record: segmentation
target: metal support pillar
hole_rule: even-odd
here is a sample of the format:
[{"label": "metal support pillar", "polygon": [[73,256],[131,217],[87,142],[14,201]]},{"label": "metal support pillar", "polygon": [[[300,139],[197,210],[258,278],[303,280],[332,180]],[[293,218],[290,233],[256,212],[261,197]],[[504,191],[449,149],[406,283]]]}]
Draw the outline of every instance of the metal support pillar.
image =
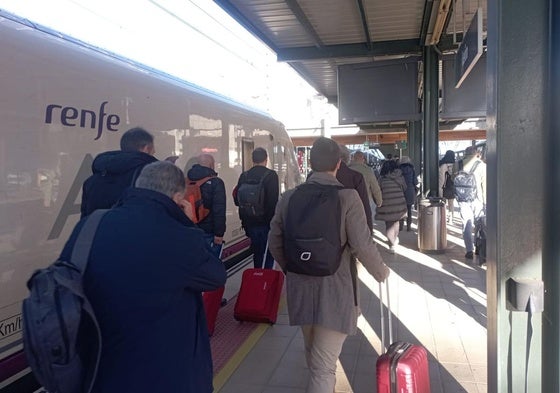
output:
[{"label": "metal support pillar", "polygon": [[439,91],[438,78],[439,69],[438,54],[433,46],[423,48],[424,89],[423,104],[423,185],[424,194],[429,191],[428,195],[433,196],[437,196],[438,192],[438,158],[439,153],[438,144],[439,123],[438,112]]},{"label": "metal support pillar", "polygon": [[[542,351],[542,392],[560,392],[560,375],[558,371],[560,364],[560,244],[558,240],[558,230],[560,222],[560,171],[556,170],[546,172],[548,190],[544,190],[546,219],[545,223],[543,253],[543,273],[545,288],[545,310],[543,314],[543,339],[544,347]],[[560,45],[560,5],[558,1],[550,0],[550,28],[551,34],[548,48],[549,62],[549,100],[548,107],[549,113],[547,140],[548,151],[542,156],[547,158],[556,157],[560,154],[560,104],[560,53],[558,49]],[[550,161],[544,166],[550,169]]]},{"label": "metal support pillar", "polygon": [[[558,178],[558,171],[551,170],[558,155],[558,139],[555,145],[555,155],[548,155],[546,146],[550,146],[547,125],[549,53],[554,52],[549,45],[549,0],[515,1],[488,0],[487,113],[487,228],[487,323],[488,345],[488,392],[531,393],[558,392],[558,388],[542,390],[543,371],[552,374],[558,371],[558,310],[553,310],[557,317],[550,328],[555,339],[543,344],[542,326],[543,314],[508,310],[508,298],[513,292],[506,289],[510,278],[541,280],[550,263],[558,263],[558,238],[554,238],[556,250],[556,261],[543,261],[543,237],[545,233],[545,217],[551,214],[544,201],[547,194],[559,190],[545,183],[544,179]],[[545,365],[541,360],[542,351],[554,351],[556,358]],[[552,307],[559,308],[557,292],[552,300],[549,293],[545,313]],[[556,215],[552,224],[556,232],[560,223]],[[557,275],[551,279],[558,280]]]},{"label": "metal support pillar", "polygon": [[408,149],[410,158],[414,166],[417,175],[421,173],[422,169],[422,121],[411,121],[408,125],[407,137],[408,141]]}]

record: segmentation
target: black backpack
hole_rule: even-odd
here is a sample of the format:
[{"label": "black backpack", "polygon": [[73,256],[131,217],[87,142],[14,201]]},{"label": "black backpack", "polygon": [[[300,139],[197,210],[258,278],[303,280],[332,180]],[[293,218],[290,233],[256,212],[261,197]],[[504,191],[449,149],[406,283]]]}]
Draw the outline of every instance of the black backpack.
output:
[{"label": "black backpack", "polygon": [[108,210],[96,210],[87,219],[80,231],[74,245],[70,261],[57,260],[49,267],[35,271],[27,283],[30,294],[23,302],[23,333],[24,349],[27,360],[35,376],[45,389],[52,393],[89,393],[94,383],[101,354],[101,333],[90,303],[85,296],[82,284],[83,273],[85,272],[93,239],[99,223]]},{"label": "black backpack", "polygon": [[271,172],[267,171],[260,179],[249,178],[246,172],[244,178],[237,191],[237,198],[241,216],[244,218],[263,218],[265,215],[265,197],[264,182]]},{"label": "black backpack", "polygon": [[446,171],[445,174],[445,181],[442,190],[442,196],[447,199],[454,199],[455,197],[455,189],[454,180],[453,176],[450,175],[448,171]]},{"label": "black backpack", "polygon": [[480,161],[476,161],[471,168],[469,172],[462,170],[457,173],[454,178],[455,195],[457,202],[471,202],[475,200],[477,196],[477,182],[475,177],[474,172]]},{"label": "black backpack", "polygon": [[342,253],[344,249],[340,239],[341,219],[341,205],[338,191],[344,187],[331,185],[321,185],[313,183],[306,183],[297,187],[289,201],[284,227],[284,252],[287,260],[286,270],[295,273],[316,276],[326,276],[334,274],[340,266]]}]

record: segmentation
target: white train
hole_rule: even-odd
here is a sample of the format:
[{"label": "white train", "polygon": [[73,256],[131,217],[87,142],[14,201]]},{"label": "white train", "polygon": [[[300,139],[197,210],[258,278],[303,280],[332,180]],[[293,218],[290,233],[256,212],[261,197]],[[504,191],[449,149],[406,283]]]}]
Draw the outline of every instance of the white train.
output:
[{"label": "white train", "polygon": [[[268,116],[183,81],[0,11],[0,353],[0,391],[24,391],[18,384],[31,377],[22,354],[21,331],[21,300],[27,296],[26,281],[35,269],[43,267],[55,260],[79,217],[82,183],[91,174],[91,163],[96,154],[109,150],[118,150],[121,134],[131,127],[140,126],[154,133],[157,159],[178,155],[177,164],[183,168],[191,158],[203,152],[212,153],[216,160],[216,170],[224,181],[228,193],[233,189],[241,172],[251,166],[251,151],[258,146],[266,148],[269,154],[269,166],[278,172],[281,191],[294,187],[301,181],[292,143],[282,124]],[[246,239],[232,199],[228,194],[226,244],[223,255],[232,283],[236,282],[234,275],[251,261]],[[236,290],[234,283],[227,293]]]}]

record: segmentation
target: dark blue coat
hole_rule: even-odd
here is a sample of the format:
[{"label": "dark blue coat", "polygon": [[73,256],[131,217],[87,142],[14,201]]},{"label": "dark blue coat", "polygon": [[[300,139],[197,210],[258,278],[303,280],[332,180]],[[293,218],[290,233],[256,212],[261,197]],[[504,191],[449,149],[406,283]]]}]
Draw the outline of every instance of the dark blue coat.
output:
[{"label": "dark blue coat", "polygon": [[82,218],[88,215],[96,209],[107,209],[116,204],[126,188],[132,186],[144,166],[158,159],[146,153],[138,151],[110,151],[99,154],[92,163],[92,170],[93,174],[84,182],[82,193],[81,214]]},{"label": "dark blue coat", "polygon": [[197,225],[207,233],[219,237],[223,237],[226,229],[226,199],[225,186],[223,180],[217,177],[217,173],[213,169],[196,164],[188,171],[187,176],[189,180],[196,181],[210,176],[214,177],[201,185],[200,189],[204,207],[210,210],[210,214],[197,224]]},{"label": "dark blue coat", "polygon": [[[213,256],[203,239],[203,231],[195,227],[171,199],[160,193],[144,189],[131,188],[126,191],[120,204],[107,213],[100,224],[91,250],[89,262],[84,278],[84,289],[92,305],[102,331],[102,357],[93,391],[97,393],[138,392],[212,393],[212,362],[201,292],[218,288],[226,282],[226,271],[221,261]],[[77,230],[83,223],[83,219],[77,226],[63,250],[62,259],[70,257]]]},{"label": "dark blue coat", "polygon": [[404,163],[399,166],[402,172],[402,175],[405,181],[406,185],[405,196],[407,205],[411,205],[414,204],[416,196],[416,176],[414,168],[412,164],[408,163]]}]

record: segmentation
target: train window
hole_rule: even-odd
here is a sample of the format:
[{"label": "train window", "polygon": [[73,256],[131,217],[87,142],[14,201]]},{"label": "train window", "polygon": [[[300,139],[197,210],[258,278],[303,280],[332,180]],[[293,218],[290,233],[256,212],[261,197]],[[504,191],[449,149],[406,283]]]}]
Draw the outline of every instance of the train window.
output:
[{"label": "train window", "polygon": [[216,137],[218,138],[222,136],[222,124],[221,120],[217,119],[211,119],[199,115],[193,114],[189,116],[189,122],[190,126],[194,131],[195,135],[210,137]]}]

